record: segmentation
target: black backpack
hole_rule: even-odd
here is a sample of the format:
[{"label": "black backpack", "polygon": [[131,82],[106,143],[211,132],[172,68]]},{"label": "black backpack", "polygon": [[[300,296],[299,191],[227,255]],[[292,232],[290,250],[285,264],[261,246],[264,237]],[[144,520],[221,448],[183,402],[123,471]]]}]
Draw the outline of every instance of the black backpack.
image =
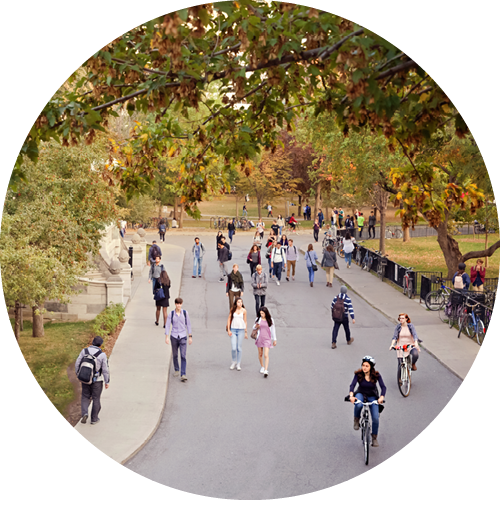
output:
[{"label": "black backpack", "polygon": [[338,295],[337,300],[332,308],[332,320],[337,321],[341,321],[343,320],[345,311],[344,310],[344,301],[343,297],[342,300]]},{"label": "black backpack", "polygon": [[161,257],[159,248],[155,243],[152,247],[152,258],[155,259],[157,258],[155,257]]},{"label": "black backpack", "polygon": [[[187,329],[187,320],[186,311],[184,310],[182,310],[184,314],[185,323],[186,331]],[[174,314],[175,310],[172,310],[171,315],[171,320],[172,326],[173,328],[173,324]]]},{"label": "black backpack", "polygon": [[86,384],[92,384],[93,382],[94,376],[98,375],[97,366],[97,357],[103,352],[100,350],[93,355],[89,353],[88,347],[84,349],[85,354],[81,361],[77,376],[78,380]]}]

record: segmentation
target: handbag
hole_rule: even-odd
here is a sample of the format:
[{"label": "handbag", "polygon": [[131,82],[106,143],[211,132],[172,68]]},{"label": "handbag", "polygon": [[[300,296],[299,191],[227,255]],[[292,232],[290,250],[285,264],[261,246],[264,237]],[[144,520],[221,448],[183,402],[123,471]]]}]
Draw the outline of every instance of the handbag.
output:
[{"label": "handbag", "polygon": [[257,323],[257,328],[253,329],[250,337],[255,340],[257,339],[257,335],[259,330],[259,326]]},{"label": "handbag", "polygon": [[312,263],[311,257],[309,252],[308,251],[308,255],[311,262],[313,271],[317,271],[318,270],[318,266],[316,264]]},{"label": "handbag", "polygon": [[155,301],[157,301],[165,299],[165,294],[162,287],[158,288],[154,291],[154,297]]}]

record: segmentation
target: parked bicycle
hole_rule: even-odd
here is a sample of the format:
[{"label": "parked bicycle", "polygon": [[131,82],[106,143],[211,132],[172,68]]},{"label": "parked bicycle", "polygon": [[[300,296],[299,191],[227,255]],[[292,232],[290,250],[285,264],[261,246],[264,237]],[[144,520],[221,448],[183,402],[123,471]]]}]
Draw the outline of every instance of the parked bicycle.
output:
[{"label": "parked bicycle", "polygon": [[385,235],[386,239],[390,239],[395,238],[399,239],[403,237],[403,232],[401,228],[397,227],[391,227],[387,226],[385,230]]},{"label": "parked bicycle", "polygon": [[375,251],[375,252],[379,257],[377,265],[377,274],[381,279],[383,281],[385,274],[385,269],[387,265],[387,259],[386,257],[382,255],[380,251]]},{"label": "parked bicycle", "polygon": [[449,324],[450,329],[457,323],[462,314],[464,308],[465,294],[452,290],[448,301],[443,309],[439,310],[440,319],[444,322]]},{"label": "parked bicycle", "polygon": [[426,295],[425,300],[426,307],[430,310],[435,311],[441,310],[449,300],[450,294],[452,293],[452,289],[451,289],[444,284],[444,280],[440,279],[435,276],[431,276],[431,283],[440,283],[440,288],[436,290],[430,292]]},{"label": "parked bicycle", "polygon": [[[365,397],[363,402],[357,399],[353,402],[356,404],[363,403],[363,408],[360,417],[359,423],[361,432],[361,438],[363,445],[363,449],[365,465],[368,465],[369,461],[369,456],[371,440],[371,422],[370,411],[369,407],[374,404],[379,404],[377,400],[371,402],[367,402]],[[348,396],[344,401],[349,401]]]},{"label": "parked bicycle", "polygon": [[409,267],[405,269],[405,274],[403,278],[403,294],[408,296],[410,299],[414,298],[415,294],[414,281],[413,277],[414,277],[413,267]]},{"label": "parked bicycle", "polygon": [[398,388],[403,397],[408,397],[411,387],[412,357],[410,352],[416,346],[412,345],[405,345],[401,346],[394,346],[390,348],[396,350],[398,359],[397,376]]},{"label": "parked bicycle", "polygon": [[479,345],[482,345],[486,330],[483,321],[481,320],[479,311],[482,306],[471,298],[467,296],[463,310],[461,313],[458,323],[459,325],[458,338],[464,330],[470,338],[476,338]]}]

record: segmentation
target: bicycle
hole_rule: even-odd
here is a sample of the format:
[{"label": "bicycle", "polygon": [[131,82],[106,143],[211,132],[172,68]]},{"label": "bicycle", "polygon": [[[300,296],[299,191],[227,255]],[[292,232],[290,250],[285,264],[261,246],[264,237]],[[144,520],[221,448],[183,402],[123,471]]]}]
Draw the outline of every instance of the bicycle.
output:
[{"label": "bicycle", "polygon": [[444,285],[444,280],[431,276],[431,283],[440,283],[440,289],[432,291],[427,294],[425,298],[425,302],[426,306],[429,310],[436,311],[443,309],[449,298],[451,294],[452,290]]},{"label": "bicycle", "polygon": [[397,378],[398,386],[399,390],[403,397],[408,397],[411,387],[412,356],[410,352],[416,346],[412,345],[405,345],[403,346],[393,346],[390,348],[396,350],[398,359]]},{"label": "bicycle", "polygon": [[[369,449],[371,442],[371,425],[370,412],[369,407],[374,404],[379,404],[377,400],[370,402],[366,402],[366,397],[364,402],[362,402],[356,398],[354,404],[362,403],[363,407],[362,411],[360,415],[360,421],[359,423],[361,431],[361,438],[363,445],[364,457],[365,465],[368,465],[369,461]],[[344,401],[349,401],[348,396]]]},{"label": "bicycle", "polygon": [[464,300],[465,296],[461,293],[452,290],[453,293],[450,294],[450,298],[448,302],[442,310],[439,310],[439,314],[440,318],[443,322],[448,323],[451,330],[454,325],[460,318],[462,314],[464,307]]},{"label": "bicycle", "polygon": [[373,263],[373,256],[372,256],[370,251],[366,249],[366,252],[362,262],[361,269],[370,272],[371,267]]},{"label": "bicycle", "polygon": [[218,225],[218,222],[216,217],[211,217],[209,220],[210,228],[213,229],[217,229]]},{"label": "bicycle", "polygon": [[398,238],[399,239],[403,237],[403,231],[399,228],[397,227],[393,229],[391,227],[387,226],[385,230],[385,235],[386,239]]},{"label": "bicycle", "polygon": [[[476,302],[471,299],[467,298],[464,309],[459,321],[459,329],[458,336],[459,338],[463,330],[464,330],[469,337],[473,338],[475,337],[479,345],[482,345],[485,333],[485,327],[483,321],[480,319],[479,314],[476,314],[477,309],[481,306],[479,303],[472,305],[469,301]],[[469,312],[469,307],[471,308]]]},{"label": "bicycle", "polygon": [[387,263],[387,258],[383,256],[382,255],[380,251],[375,251],[375,253],[380,256],[379,257],[377,268],[377,274],[381,279],[383,281],[385,274],[385,270]]},{"label": "bicycle", "polygon": [[362,260],[362,256],[361,249],[359,245],[359,243],[357,243],[355,261],[358,266],[361,266]]},{"label": "bicycle", "polygon": [[415,292],[413,284],[413,267],[409,267],[405,269],[405,274],[403,278],[403,294],[409,296],[407,297],[411,299],[415,297]]}]

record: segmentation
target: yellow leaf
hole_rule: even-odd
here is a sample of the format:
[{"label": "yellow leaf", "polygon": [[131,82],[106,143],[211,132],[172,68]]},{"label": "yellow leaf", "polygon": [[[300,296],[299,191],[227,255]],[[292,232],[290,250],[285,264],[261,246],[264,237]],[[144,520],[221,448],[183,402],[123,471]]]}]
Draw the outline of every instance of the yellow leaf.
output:
[{"label": "yellow leaf", "polygon": [[172,146],[169,150],[168,152],[168,156],[171,157],[172,157],[176,150],[177,149],[176,146]]}]

